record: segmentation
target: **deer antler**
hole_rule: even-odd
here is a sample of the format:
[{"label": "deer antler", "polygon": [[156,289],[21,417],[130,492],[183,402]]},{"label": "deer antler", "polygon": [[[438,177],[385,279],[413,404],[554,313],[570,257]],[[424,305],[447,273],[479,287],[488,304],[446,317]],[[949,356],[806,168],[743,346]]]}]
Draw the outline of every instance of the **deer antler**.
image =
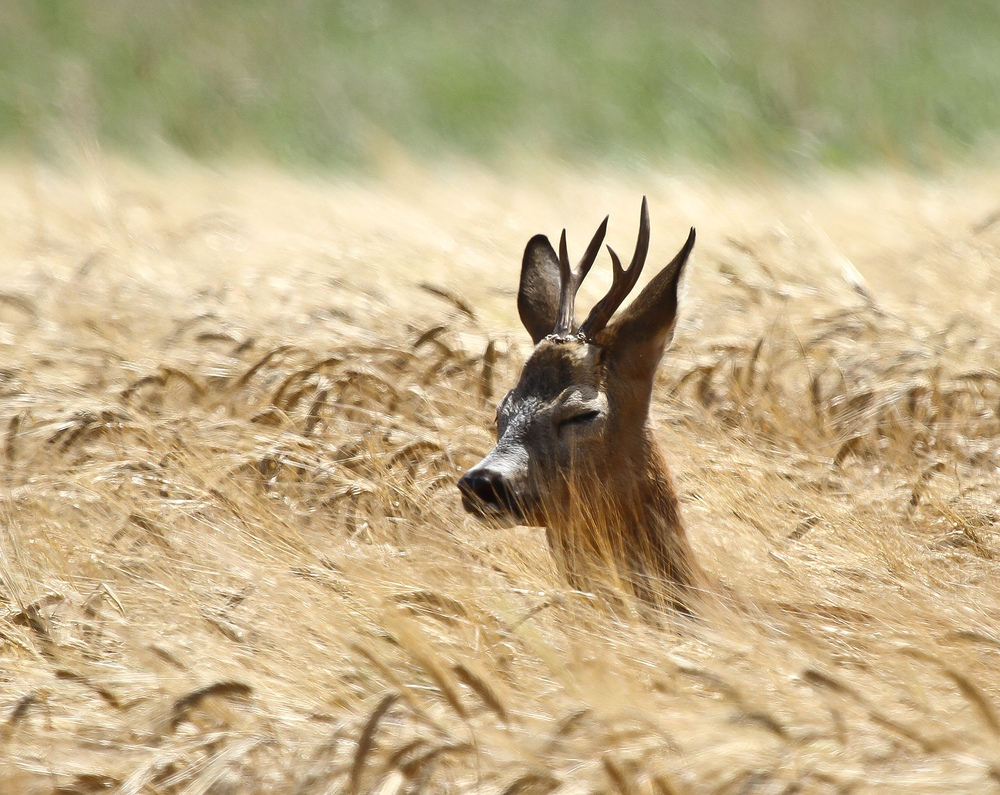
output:
[{"label": "deer antler", "polygon": [[551,336],[558,338],[566,338],[573,335],[575,322],[574,309],[576,295],[583,280],[595,262],[606,233],[609,217],[606,217],[599,227],[575,270],[570,268],[566,239],[566,229],[562,232],[559,249],[560,291],[559,307],[555,327]]},{"label": "deer antler", "polygon": [[603,329],[635,285],[643,267],[648,251],[650,236],[650,224],[646,197],[643,197],[641,209],[639,234],[633,258],[627,270],[622,270],[621,261],[609,245],[608,249],[613,263],[613,283],[607,295],[596,304],[580,328],[580,334],[590,340]]}]

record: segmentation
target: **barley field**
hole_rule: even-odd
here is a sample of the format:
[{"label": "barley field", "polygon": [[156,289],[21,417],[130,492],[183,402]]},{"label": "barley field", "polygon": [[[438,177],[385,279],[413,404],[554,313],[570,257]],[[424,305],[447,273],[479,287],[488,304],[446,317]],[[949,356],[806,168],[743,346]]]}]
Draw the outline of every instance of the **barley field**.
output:
[{"label": "barley field", "polygon": [[[457,165],[429,170],[400,157],[375,181],[309,181],[258,167],[229,172],[188,165],[157,174],[95,156],[67,172],[16,159],[0,165],[0,720],[0,793],[93,793],[497,793],[981,793],[1000,791],[1000,540],[998,536],[1000,204],[996,171],[951,171],[931,180],[889,171],[738,183],[699,173],[533,170],[515,178]],[[642,194],[649,195],[653,235],[648,272],[668,262],[694,224],[699,238],[683,287],[678,333],[661,369],[652,409],[694,546],[713,583],[696,618],[651,623],[562,584],[538,528],[489,529],[463,513],[454,481],[490,447],[493,410],[529,349],[514,306],[521,250],[531,234],[567,230],[578,251],[607,212],[612,246],[630,252]],[[600,260],[579,301],[588,307],[610,282],[609,262]]]}]

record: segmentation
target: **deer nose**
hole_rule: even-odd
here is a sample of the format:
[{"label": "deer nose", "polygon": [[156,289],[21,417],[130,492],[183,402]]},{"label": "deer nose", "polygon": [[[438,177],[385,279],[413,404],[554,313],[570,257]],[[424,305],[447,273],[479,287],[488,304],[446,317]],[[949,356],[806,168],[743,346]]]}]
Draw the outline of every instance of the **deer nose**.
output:
[{"label": "deer nose", "polygon": [[458,487],[463,497],[463,504],[467,511],[483,514],[483,508],[491,512],[503,512],[513,510],[516,504],[513,493],[502,474],[496,470],[488,469],[481,469],[477,467],[467,472],[458,482]]}]

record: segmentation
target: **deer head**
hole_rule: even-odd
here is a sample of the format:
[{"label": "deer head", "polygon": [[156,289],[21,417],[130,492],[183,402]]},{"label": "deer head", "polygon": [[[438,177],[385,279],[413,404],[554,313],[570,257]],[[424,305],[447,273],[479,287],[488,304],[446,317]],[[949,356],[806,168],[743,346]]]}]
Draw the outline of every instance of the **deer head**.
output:
[{"label": "deer head", "polygon": [[571,268],[564,229],[557,256],[546,236],[539,235],[529,240],[523,258],[518,301],[519,315],[535,346],[514,388],[501,400],[496,417],[497,444],[491,452],[458,482],[466,511],[496,523],[546,526],[552,551],[572,581],[580,560],[595,553],[633,579],[655,577],[686,583],[693,566],[681,526],[673,486],[649,426],[649,408],[656,368],[672,337],[676,319],[678,282],[695,240],[694,228],[674,260],[652,279],[625,311],[612,322],[612,317],[636,283],[648,253],[649,217],[645,197],[642,203],[638,241],[629,267],[624,270],[616,253],[608,247],[614,270],[612,287],[578,327],[573,313],[576,293],[596,259],[605,235],[608,219],[601,224],[576,268]]}]

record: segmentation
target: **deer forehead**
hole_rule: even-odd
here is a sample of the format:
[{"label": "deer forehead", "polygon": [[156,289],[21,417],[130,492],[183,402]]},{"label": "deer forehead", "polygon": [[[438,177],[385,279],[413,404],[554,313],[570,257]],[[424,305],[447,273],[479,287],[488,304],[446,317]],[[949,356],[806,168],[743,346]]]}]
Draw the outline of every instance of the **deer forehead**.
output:
[{"label": "deer forehead", "polygon": [[568,390],[575,388],[590,392],[599,388],[601,380],[600,349],[592,344],[578,340],[564,341],[544,340],[538,344],[525,364],[518,383],[512,396],[516,399],[533,399],[543,402],[552,402]]}]

